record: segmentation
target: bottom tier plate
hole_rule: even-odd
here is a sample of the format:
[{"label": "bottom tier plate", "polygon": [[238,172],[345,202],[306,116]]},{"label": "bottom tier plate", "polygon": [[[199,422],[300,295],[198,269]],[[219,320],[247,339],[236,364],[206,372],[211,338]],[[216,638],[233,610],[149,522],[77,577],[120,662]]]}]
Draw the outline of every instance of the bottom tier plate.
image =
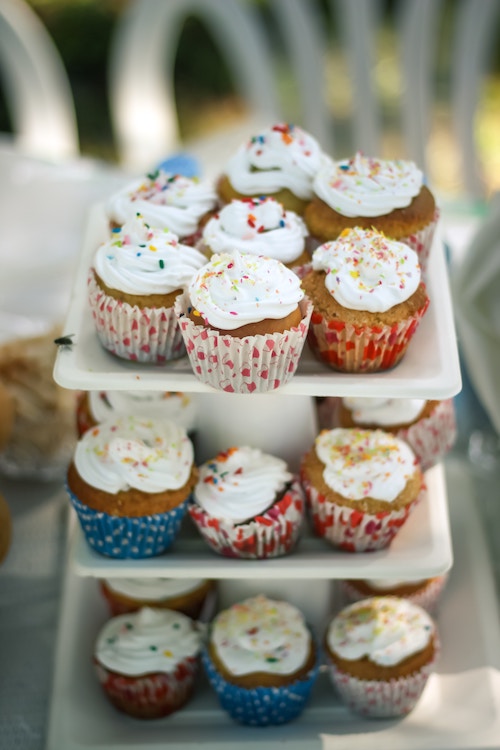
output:
[{"label": "bottom tier plate", "polygon": [[[94,579],[77,577],[69,564],[64,588],[47,750],[159,750],[168,746],[169,750],[213,750],[238,746],[239,750],[299,750],[362,750],[376,740],[377,747],[401,750],[448,750],[498,747],[500,732],[500,631],[494,584],[481,527],[474,508],[473,489],[465,467],[458,462],[447,461],[446,472],[455,555],[455,561],[437,618],[442,640],[442,653],[437,673],[432,676],[416,709],[403,720],[363,720],[348,712],[337,700],[326,675],[321,675],[308,708],[299,720],[285,726],[265,729],[241,727],[233,723],[220,709],[207,684],[201,682],[192,701],[180,712],[165,720],[143,722],[118,714],[104,698],[94,676],[90,657],[95,637],[107,614]],[[281,581],[282,594],[286,598],[286,587],[298,584]]]}]

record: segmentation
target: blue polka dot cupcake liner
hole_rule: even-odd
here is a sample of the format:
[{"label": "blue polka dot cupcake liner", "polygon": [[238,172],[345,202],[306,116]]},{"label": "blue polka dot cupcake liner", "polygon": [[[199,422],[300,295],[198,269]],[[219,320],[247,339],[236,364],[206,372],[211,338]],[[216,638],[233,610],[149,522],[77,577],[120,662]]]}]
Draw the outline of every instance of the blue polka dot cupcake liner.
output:
[{"label": "blue polka dot cupcake liner", "polygon": [[85,505],[66,487],[71,503],[77,514],[83,532],[87,542],[96,552],[105,556],[118,559],[141,559],[157,556],[167,551],[174,541],[178,533],[189,502],[189,497],[180,505],[168,512],[137,517],[123,517],[110,515],[104,512],[97,511]]},{"label": "blue polka dot cupcake liner", "polygon": [[285,724],[297,718],[305,708],[319,671],[321,660],[318,644],[316,643],[316,661],[314,666],[304,678],[282,687],[267,687],[245,688],[229,682],[223,678],[216,668],[207,650],[202,651],[201,657],[204,668],[211,685],[217,694],[221,707],[228,712],[232,719],[241,724],[253,726],[265,726]]}]

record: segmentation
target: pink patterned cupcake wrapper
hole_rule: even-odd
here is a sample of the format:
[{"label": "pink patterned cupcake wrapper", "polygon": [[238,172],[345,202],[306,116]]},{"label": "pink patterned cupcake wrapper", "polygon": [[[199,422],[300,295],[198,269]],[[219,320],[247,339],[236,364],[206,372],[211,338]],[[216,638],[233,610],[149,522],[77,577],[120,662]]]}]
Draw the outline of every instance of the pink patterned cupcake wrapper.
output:
[{"label": "pink patterned cupcake wrapper", "polygon": [[424,471],[430,468],[440,461],[443,457],[452,447],[456,439],[457,431],[454,404],[452,399],[447,399],[439,402],[428,417],[420,420],[414,424],[397,432],[397,436],[407,442],[412,448]]},{"label": "pink patterned cupcake wrapper", "polygon": [[199,380],[219,390],[240,393],[261,393],[271,391],[287,383],[296,371],[306,338],[312,311],[312,305],[306,298],[300,303],[303,317],[299,326],[283,333],[251,336],[243,338],[235,338],[194,323],[187,315],[189,304],[188,296],[184,294],[176,298],[175,309],[193,371]]},{"label": "pink patterned cupcake wrapper", "polygon": [[425,486],[420,492],[416,499],[402,508],[371,514],[331,502],[324,497],[307,479],[303,478],[302,481],[311,515],[315,533],[337,547],[352,552],[362,552],[375,551],[387,547],[398,531],[404,524],[412,511],[425,496],[427,492]]},{"label": "pink patterned cupcake wrapper", "polygon": [[264,513],[248,523],[235,524],[229,520],[219,519],[211,516],[193,502],[189,507],[189,512],[199,531],[212,550],[224,556],[235,558],[254,559],[262,559],[282,556],[291,552],[298,540],[305,511],[305,502],[303,493],[299,483],[295,481],[283,497]]},{"label": "pink patterned cupcake wrapper", "polygon": [[426,304],[413,316],[395,325],[359,326],[334,320],[327,321],[318,311],[313,311],[308,336],[308,342],[315,355],[335,370],[354,373],[359,372],[364,373],[384,371],[396,366],[404,355],[421,319],[428,307],[429,299],[427,298]]},{"label": "pink patterned cupcake wrapper", "polygon": [[149,718],[166,716],[180,708],[190,696],[193,689],[195,677],[198,670],[198,658],[188,657],[181,661],[172,673],[161,672],[135,676],[122,675],[107,669],[95,659],[95,669],[100,683],[105,693],[109,699],[118,709],[136,717]]},{"label": "pink patterned cupcake wrapper", "polygon": [[422,273],[424,278],[427,270],[430,253],[435,232],[439,219],[440,214],[439,209],[436,209],[433,220],[424,228],[413,234],[398,240],[408,245],[417,253]]},{"label": "pink patterned cupcake wrapper", "polygon": [[362,680],[342,672],[332,662],[329,666],[330,677],[343,702],[352,710],[367,717],[382,718],[387,718],[407,715],[413,709],[420,698],[430,675],[434,669],[438,652],[438,647],[436,647],[435,655],[432,661],[425,665],[417,672],[409,676],[396,678],[390,681]]},{"label": "pink patterned cupcake wrapper", "polygon": [[[428,611],[431,615],[435,611],[448,577],[448,573],[428,580],[422,588],[404,597],[406,599]],[[349,603],[353,603],[369,596],[361,593],[348,581],[340,581],[340,588],[342,593]],[[390,589],[381,595],[391,595]],[[379,595],[375,593],[371,595]]]},{"label": "pink patterned cupcake wrapper", "polygon": [[183,340],[173,308],[140,308],[115,299],[100,289],[91,270],[88,280],[88,297],[98,337],[103,347],[120,358],[145,363],[161,363],[184,356],[186,354]]}]

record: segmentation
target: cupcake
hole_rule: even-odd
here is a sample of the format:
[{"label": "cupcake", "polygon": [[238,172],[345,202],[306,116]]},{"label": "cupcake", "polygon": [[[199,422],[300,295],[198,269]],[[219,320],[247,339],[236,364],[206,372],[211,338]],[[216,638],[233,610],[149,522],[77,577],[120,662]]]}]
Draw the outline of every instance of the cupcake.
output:
[{"label": "cupcake", "polygon": [[105,422],[87,431],[78,441],[73,460],[68,468],[67,485],[70,500],[77,513],[85,538],[94,550],[109,557],[130,559],[156,556],[168,549],[177,535],[192,490],[196,482],[197,472],[193,462],[193,447],[183,428],[165,420],[142,420],[132,417],[123,417]]},{"label": "cupcake", "polygon": [[93,266],[90,270],[88,281],[88,297],[98,337],[105,349],[122,358],[135,361],[160,363],[185,355],[185,350],[173,307],[176,297],[181,294],[197,270],[205,264],[206,258],[196,249],[179,243],[177,236],[165,230],[152,228],[138,215],[113,233],[111,239],[100,246],[95,255]]},{"label": "cupcake", "polygon": [[250,393],[271,391],[286,383],[296,370],[307,333],[312,307],[305,297],[298,276],[277,260],[235,251],[230,254],[216,254],[193,278],[186,293],[176,300],[175,307],[187,351],[194,373],[201,381],[226,392]]},{"label": "cupcake", "polygon": [[264,453],[260,450],[245,446],[231,448],[199,466],[199,478],[194,490],[189,512],[203,537],[214,551],[229,557],[252,558],[260,559],[288,554],[297,542],[304,513],[304,500],[300,486],[288,470],[286,462],[276,457]]},{"label": "cupcake", "polygon": [[277,259],[290,268],[310,262],[310,256],[306,249],[307,228],[299,215],[291,211],[286,211],[280,203],[271,197],[261,197],[242,200],[233,200],[208,221],[202,233],[202,244],[198,247],[210,256],[214,253],[230,253],[236,250],[242,253],[248,253]]},{"label": "cupcake", "polygon": [[164,717],[180,709],[191,696],[198,667],[201,637],[193,621],[181,613],[163,609],[145,608],[138,611],[114,617],[106,623],[99,633],[94,649],[94,663],[98,679],[106,696],[118,710],[136,718],[147,719]]},{"label": "cupcake", "polygon": [[313,196],[313,180],[320,167],[322,153],[319,144],[312,136],[300,128],[288,123],[279,123],[264,129],[260,134],[253,136],[247,143],[242,144],[226,165],[223,175],[218,179],[217,190],[219,197],[223,203],[228,203],[232,200],[250,197],[272,196],[286,208],[301,215]]},{"label": "cupcake", "polygon": [[423,184],[423,174],[413,162],[400,160],[385,160],[366,157],[358,152],[352,159],[335,162],[325,157],[314,179],[314,197],[305,210],[304,218],[312,236],[322,243],[335,239],[347,228],[361,227],[367,229],[374,228],[392,239],[401,241],[413,248],[417,253],[421,267],[425,271],[438,216],[435,200],[429,188]]},{"label": "cupcake", "polygon": [[304,708],[318,673],[319,663],[319,650],[302,614],[292,605],[283,601],[271,600],[263,596],[256,596],[233,606],[217,615],[211,626],[207,647],[202,654],[202,660],[208,677],[218,696],[221,705],[235,721],[244,724],[265,726],[286,723],[297,717]]},{"label": "cupcake", "polygon": [[101,592],[106,600],[113,616],[135,611],[144,607],[150,607],[158,609],[166,609],[178,611],[194,619],[200,616],[208,596],[214,589],[214,582],[206,579],[146,578],[107,578],[99,582]]},{"label": "cupcake", "polygon": [[426,491],[421,470],[409,445],[391,434],[380,430],[366,430],[337,428],[319,433],[312,448],[303,458],[301,468],[301,477],[312,518],[315,533],[334,545],[346,550],[356,552],[377,550],[387,547]]},{"label": "cupcake", "polygon": [[343,701],[353,710],[369,717],[394,717],[406,715],[412,710],[420,697],[435,664],[439,648],[438,636],[435,624],[425,610],[407,600],[394,597],[374,597],[353,604],[342,610],[333,620],[327,629],[325,645],[332,680]]},{"label": "cupcake", "polygon": [[338,423],[340,427],[357,427],[361,429],[382,429],[392,432],[411,446],[424,472],[441,460],[451,448],[455,442],[457,434],[453,399],[443,400],[368,398],[361,398],[343,398],[339,404]]},{"label": "cupcake", "polygon": [[393,596],[406,599],[430,612],[434,612],[445,585],[448,576],[445,574],[426,579],[404,580],[377,579],[357,580],[348,580],[340,581],[341,591],[349,602],[355,602],[367,598],[385,596]]},{"label": "cupcake", "polygon": [[323,244],[314,251],[311,268],[302,279],[303,288],[313,304],[314,309],[308,336],[310,346],[315,355],[333,369],[353,373],[365,373],[382,371],[392,368],[401,361],[429,303],[425,285],[422,281],[417,255],[409,246],[389,239],[374,230],[355,228],[346,231],[335,241]]},{"label": "cupcake", "polygon": [[79,393],[77,408],[77,426],[80,437],[87,429],[100,423],[117,417],[130,416],[145,418],[167,419],[184,428],[188,434],[193,434],[196,428],[197,412],[197,407],[194,394],[186,394],[178,392],[156,391],[89,391]]},{"label": "cupcake", "polygon": [[160,169],[126,186],[108,199],[105,209],[111,227],[120,227],[140,213],[151,227],[168,230],[176,235],[183,244],[193,245],[199,240],[202,226],[216,208],[217,196],[211,185],[194,177],[189,177],[165,171]]}]

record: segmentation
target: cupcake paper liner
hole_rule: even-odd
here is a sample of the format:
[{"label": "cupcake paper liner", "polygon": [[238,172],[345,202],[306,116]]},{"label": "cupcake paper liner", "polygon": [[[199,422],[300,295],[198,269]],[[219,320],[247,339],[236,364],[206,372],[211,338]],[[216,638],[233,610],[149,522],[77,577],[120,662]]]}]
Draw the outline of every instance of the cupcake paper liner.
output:
[{"label": "cupcake paper liner", "polygon": [[191,695],[198,666],[198,658],[188,657],[180,662],[173,673],[165,673],[161,672],[135,676],[127,676],[110,671],[95,659],[95,668],[100,683],[106,695],[115,707],[121,711],[137,718],[158,718],[166,716],[181,708]]},{"label": "cupcake paper liner", "polygon": [[[431,615],[435,611],[439,600],[448,578],[448,573],[428,580],[423,588],[409,595],[402,597],[428,611]],[[342,593],[349,603],[353,603],[367,597],[362,594],[348,581],[340,581],[340,588]],[[385,595],[392,595],[389,590]],[[373,596],[379,594],[371,594]]]},{"label": "cupcake paper liner", "polygon": [[301,714],[306,705],[319,671],[320,663],[320,654],[316,643],[317,653],[317,658],[314,666],[302,680],[297,680],[289,685],[280,687],[265,687],[247,688],[236,685],[225,680],[215,667],[207,650],[202,651],[201,659],[210,684],[217,694],[221,707],[228,712],[232,719],[241,724],[256,726],[264,726],[284,724],[291,721]]},{"label": "cupcake paper liner", "polygon": [[212,550],[226,557],[250,559],[261,559],[277,557],[290,553],[298,540],[305,509],[304,495],[297,480],[279,501],[275,503],[264,513],[246,523],[236,524],[230,520],[218,519],[208,514],[192,500],[188,510],[200,533]]},{"label": "cupcake paper liner", "polygon": [[402,359],[422,317],[428,308],[429,302],[428,297],[426,303],[414,316],[393,325],[359,326],[335,320],[327,320],[317,311],[313,312],[308,334],[308,342],[315,355],[331,367],[342,372],[363,373],[378,372],[392,368]]},{"label": "cupcake paper liner", "polygon": [[175,539],[188,506],[189,498],[181,504],[167,513],[150,515],[138,517],[127,517],[115,516],[92,509],[81,502],[66,486],[70,500],[76,512],[82,529],[87,542],[95,551],[105,556],[117,559],[141,559],[160,555],[168,549]]},{"label": "cupcake paper liner", "polygon": [[332,681],[343,702],[352,710],[364,716],[376,718],[388,718],[406,715],[413,709],[421,696],[430,675],[433,671],[437,658],[439,648],[437,644],[433,661],[422,666],[420,670],[409,676],[396,678],[388,681],[368,680],[362,680],[340,671],[333,662],[329,664],[329,672]]},{"label": "cupcake paper liner", "polygon": [[186,348],[194,373],[202,382],[224,392],[249,393],[261,393],[271,391],[288,382],[296,370],[306,338],[312,311],[312,304],[306,298],[300,303],[303,317],[299,326],[283,333],[260,335],[239,338],[221,334],[217,331],[196,324],[187,316],[189,301],[187,294],[177,296],[174,308],[176,312]]},{"label": "cupcake paper liner", "polygon": [[408,245],[417,253],[422,273],[425,278],[432,244],[436,228],[439,220],[440,214],[439,209],[436,209],[433,220],[429,224],[419,231],[413,234],[398,240]]},{"label": "cupcake paper liner", "polygon": [[315,533],[337,547],[352,552],[363,552],[374,551],[385,548],[389,545],[399,529],[403,526],[412,511],[416,506],[426,495],[427,489],[423,487],[415,500],[402,508],[371,514],[346,506],[336,504],[327,500],[307,479],[303,478],[302,482],[311,514]]},{"label": "cupcake paper liner", "polygon": [[186,352],[182,336],[177,323],[177,319],[173,308],[140,308],[115,299],[103,291],[97,284],[92,270],[88,279],[88,298],[97,334],[103,347],[120,358],[145,363],[161,363],[184,356]]},{"label": "cupcake paper liner", "polygon": [[397,431],[396,435],[410,445],[418,459],[424,471],[430,468],[440,461],[445,454],[450,450],[456,439],[457,431],[453,399],[447,399],[438,403],[432,413],[427,417],[406,428]]}]

